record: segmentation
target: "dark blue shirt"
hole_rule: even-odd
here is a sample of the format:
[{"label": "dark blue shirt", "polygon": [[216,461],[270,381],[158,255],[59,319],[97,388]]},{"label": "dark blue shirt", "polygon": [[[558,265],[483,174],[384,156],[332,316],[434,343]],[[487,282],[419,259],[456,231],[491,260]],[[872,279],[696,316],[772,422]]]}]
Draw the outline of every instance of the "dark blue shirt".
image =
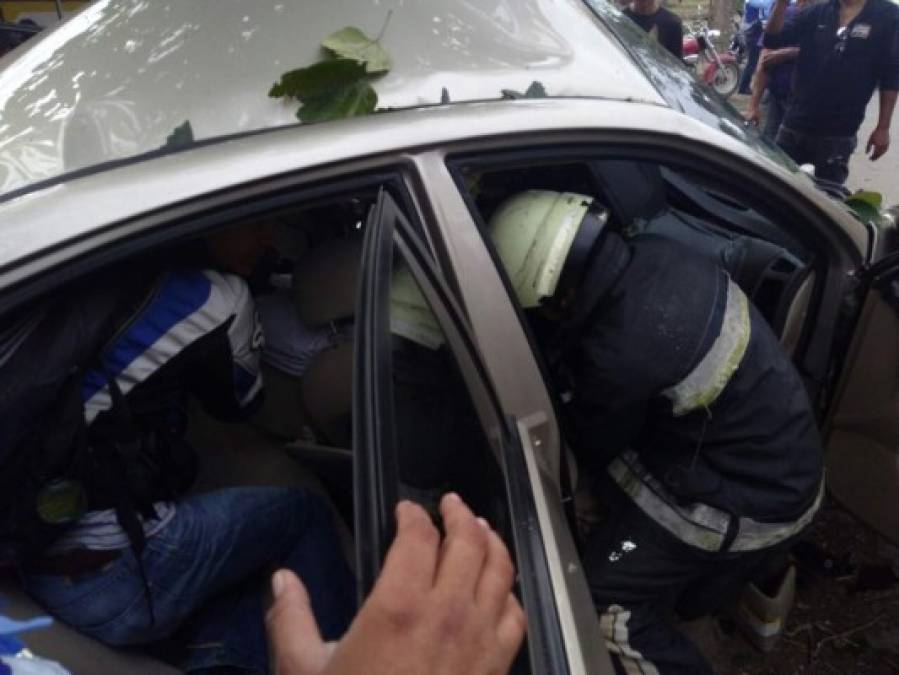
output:
[{"label": "dark blue shirt", "polygon": [[[795,59],[770,67],[767,71],[769,84],[768,87],[769,92],[783,105],[787,105],[792,94],[794,74],[796,64]],[[788,21],[792,20],[801,9],[795,5],[790,5],[786,8],[785,19]],[[759,40],[759,48],[763,47],[764,34]]]},{"label": "dark blue shirt", "polygon": [[843,37],[838,37],[840,0],[828,0],[802,10],[776,35],[765,35],[764,47],[774,49],[789,46],[800,46],[800,52],[796,65],[792,103],[784,121],[784,126],[797,131],[824,136],[852,136],[856,134],[864,118],[867,105],[876,89],[892,91],[899,90],[899,8],[888,0],[868,0],[860,13],[848,26]]}]

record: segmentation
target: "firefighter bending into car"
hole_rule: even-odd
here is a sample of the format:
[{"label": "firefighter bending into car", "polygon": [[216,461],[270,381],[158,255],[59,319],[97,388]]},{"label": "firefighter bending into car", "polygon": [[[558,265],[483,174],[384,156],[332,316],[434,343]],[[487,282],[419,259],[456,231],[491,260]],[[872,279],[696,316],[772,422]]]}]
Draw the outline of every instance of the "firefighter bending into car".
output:
[{"label": "firefighter bending into car", "polygon": [[804,385],[764,319],[719,264],[672,240],[646,234],[626,240],[607,225],[608,211],[588,196],[531,190],[508,199],[492,218],[489,232],[520,301],[528,312],[565,404],[566,435],[582,467],[595,478],[596,491],[606,510],[605,523],[586,542],[585,567],[605,638],[619,672],[711,674],[712,670],[697,650],[666,621],[671,612],[694,617],[711,611],[734,595],[809,524],[821,503],[823,474],[821,442]]},{"label": "firefighter bending into car", "polygon": [[673,613],[689,619],[711,612],[737,596],[747,581],[757,578],[774,558],[779,560],[815,515],[822,501],[823,473],[821,441],[803,384],[767,323],[719,263],[659,235],[641,234],[627,240],[608,224],[609,212],[589,196],[530,190],[507,199],[490,219],[489,233],[548,364],[561,401],[564,433],[605,512],[602,525],[591,532],[584,546],[585,568],[604,636],[618,673],[703,675],[713,672],[697,649],[668,623]]}]

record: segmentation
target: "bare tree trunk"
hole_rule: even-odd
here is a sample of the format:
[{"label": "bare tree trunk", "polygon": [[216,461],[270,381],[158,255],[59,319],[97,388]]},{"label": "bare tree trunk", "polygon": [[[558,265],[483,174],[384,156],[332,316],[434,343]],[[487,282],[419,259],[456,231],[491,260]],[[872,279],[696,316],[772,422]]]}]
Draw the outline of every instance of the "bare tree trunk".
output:
[{"label": "bare tree trunk", "polygon": [[733,17],[735,12],[736,4],[735,0],[711,0],[710,4],[709,23],[710,27],[721,31],[722,41],[728,41],[733,31]]}]

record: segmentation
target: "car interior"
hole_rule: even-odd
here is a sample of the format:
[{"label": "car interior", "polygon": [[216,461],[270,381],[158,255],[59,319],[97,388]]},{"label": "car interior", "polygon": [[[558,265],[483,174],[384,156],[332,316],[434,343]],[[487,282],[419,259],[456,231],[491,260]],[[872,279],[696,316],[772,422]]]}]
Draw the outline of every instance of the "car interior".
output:
[{"label": "car interior", "polygon": [[[270,485],[303,487],[327,496],[334,507],[349,564],[354,565],[353,522],[353,340],[366,218],[377,197],[376,188],[326,198],[229,226],[274,225],[274,249],[249,281],[263,327],[276,334],[267,338],[261,364],[266,390],[261,407],[243,424],[224,423],[207,414],[196,400],[189,401],[188,439],[199,455],[199,474],[189,493],[198,494],[229,486]],[[441,494],[452,489],[500,528],[507,519],[503,501],[498,497],[504,486],[499,467],[478,422],[448,348],[433,350],[393,333],[391,340],[396,439],[400,449],[397,461],[401,496],[421,502],[438,518],[436,504]],[[56,621],[50,628],[27,635],[27,644],[34,653],[62,663],[75,673],[177,673],[154,655],[166,645],[129,649],[112,649]],[[44,615],[44,611],[24,593],[17,578],[8,572],[0,576],[4,615],[21,619]],[[198,248],[182,241],[167,251],[153,251],[133,261],[135,265],[154,268],[153,259],[184,259],[181,250]],[[407,276],[399,253],[393,254],[394,279]],[[422,439],[436,435],[447,439],[446,443],[427,443],[427,453],[417,451]],[[294,352],[278,336],[283,331],[284,337],[301,340]]]},{"label": "car interior", "polygon": [[[483,229],[506,198],[525,190],[551,190],[589,195],[610,210],[609,225],[628,238],[655,236],[677,241],[712,259],[722,266],[753,302],[795,361],[800,356],[807,325],[810,320],[816,280],[816,259],[811,250],[773,218],[751,207],[746,198],[736,197],[705,174],[645,160],[611,158],[580,162],[565,162],[537,165],[513,162],[496,170],[479,165],[457,167],[457,183],[468,191],[469,205]],[[576,517],[576,529],[582,538],[599,518],[598,503],[587,485],[578,482],[579,473],[575,456],[570,451],[565,454]]]},{"label": "car interior", "polygon": [[[200,455],[200,474],[192,492],[202,492],[230,485],[299,485],[328,494],[342,523],[348,560],[353,561],[353,334],[367,215],[378,194],[371,188],[292,206],[264,216],[276,225],[275,251],[262,274],[250,281],[261,312],[267,312],[266,295],[276,297],[282,324],[298,321],[305,333],[320,340],[314,353],[302,353],[303,368],[284,368],[284,359],[263,357],[266,397],[262,407],[246,424],[223,424],[206,415],[198,405],[190,405],[189,439]],[[606,160],[507,167],[497,170],[463,169],[461,173],[478,221],[483,225],[503,200],[522,189],[549,189],[593,195],[610,209],[614,221],[629,236],[661,236],[680,241],[720,261],[763,313],[791,353],[800,348],[815,286],[814,256],[776,222],[732,197],[702,175],[641,160]],[[503,478],[448,349],[432,350],[396,335],[392,346],[399,494],[423,502],[433,511],[436,495],[453,488],[506,534]],[[164,673],[176,672],[141,649],[112,649],[58,623],[27,638],[33,652],[62,662],[74,672]],[[0,595],[7,600],[2,613],[19,619],[44,614],[22,591],[16,578],[6,577],[0,587]],[[446,440],[429,444],[428,456],[411,448],[421,437]],[[400,254],[393,261],[395,274],[404,266]],[[163,258],[156,250],[144,256]]]},{"label": "car interior", "polygon": [[488,222],[496,208],[510,195],[522,190],[541,189],[580,193],[594,197],[611,211],[611,225],[629,237],[653,235],[675,240],[718,261],[730,274],[766,318],[791,354],[798,349],[815,282],[814,258],[808,249],[776,223],[708,181],[702,174],[690,173],[647,161],[609,159],[589,162],[505,169],[493,172],[477,171],[476,178],[466,177],[483,224]]}]

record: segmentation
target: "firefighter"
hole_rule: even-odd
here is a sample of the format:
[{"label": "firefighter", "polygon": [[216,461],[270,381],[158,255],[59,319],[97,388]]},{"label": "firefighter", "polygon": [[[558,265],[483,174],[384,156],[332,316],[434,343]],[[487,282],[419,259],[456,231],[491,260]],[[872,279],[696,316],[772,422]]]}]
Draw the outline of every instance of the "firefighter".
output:
[{"label": "firefighter", "polygon": [[603,504],[605,525],[596,529],[585,543],[585,567],[605,638],[619,673],[713,673],[697,649],[668,623],[674,612],[692,618],[711,611],[737,593],[808,526],[823,500],[822,448],[816,424],[802,381],[765,320],[719,264],[674,241],[646,233],[627,240],[609,225],[609,212],[590,196],[529,190],[504,201],[490,221],[489,232],[545,356],[562,402],[564,434]]}]

